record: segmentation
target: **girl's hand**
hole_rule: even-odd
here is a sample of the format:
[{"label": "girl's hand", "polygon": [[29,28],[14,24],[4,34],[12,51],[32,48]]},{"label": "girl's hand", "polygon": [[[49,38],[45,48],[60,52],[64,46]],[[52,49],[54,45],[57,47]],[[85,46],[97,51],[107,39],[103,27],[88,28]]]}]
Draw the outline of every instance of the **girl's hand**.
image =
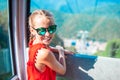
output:
[{"label": "girl's hand", "polygon": [[74,52],[68,50],[64,50],[65,54],[74,54]]},{"label": "girl's hand", "polygon": [[63,47],[60,46],[56,46],[57,50],[58,48],[59,56],[59,60],[60,64],[62,64],[66,70],[66,64],[64,52]]},{"label": "girl's hand", "polygon": [[[58,49],[56,47],[58,46],[54,47],[50,47],[51,51],[54,53],[59,53]],[[67,54],[74,54],[74,52],[67,50],[63,49],[64,53]]]},{"label": "girl's hand", "polygon": [[59,46],[56,46],[57,50],[58,48],[59,56],[59,60],[61,63],[61,58],[65,58],[63,47]]}]

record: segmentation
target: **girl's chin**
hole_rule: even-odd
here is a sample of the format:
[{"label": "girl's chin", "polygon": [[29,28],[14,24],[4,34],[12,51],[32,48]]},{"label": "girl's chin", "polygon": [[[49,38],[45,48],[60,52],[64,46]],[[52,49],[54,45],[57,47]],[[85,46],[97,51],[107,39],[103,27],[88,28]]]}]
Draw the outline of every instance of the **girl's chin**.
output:
[{"label": "girl's chin", "polygon": [[52,39],[48,40],[43,40],[43,42],[42,40],[43,44],[48,45],[51,43]]},{"label": "girl's chin", "polygon": [[49,45],[51,43],[49,42],[42,42],[46,45]]}]

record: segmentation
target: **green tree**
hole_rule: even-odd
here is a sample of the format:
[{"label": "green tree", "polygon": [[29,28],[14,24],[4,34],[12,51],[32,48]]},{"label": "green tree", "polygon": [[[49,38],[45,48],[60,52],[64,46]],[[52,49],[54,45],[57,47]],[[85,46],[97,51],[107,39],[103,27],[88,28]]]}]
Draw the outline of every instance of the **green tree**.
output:
[{"label": "green tree", "polygon": [[54,47],[57,45],[60,45],[64,47],[64,44],[62,39],[56,34],[53,39],[53,40],[50,45]]},{"label": "green tree", "polygon": [[117,40],[112,40],[108,42],[106,49],[106,51],[105,51],[108,55],[109,56],[111,57],[120,58],[120,39],[115,39]]},{"label": "green tree", "polygon": [[0,12],[0,48],[6,48],[8,45],[8,19],[7,10],[6,10],[2,12]]}]

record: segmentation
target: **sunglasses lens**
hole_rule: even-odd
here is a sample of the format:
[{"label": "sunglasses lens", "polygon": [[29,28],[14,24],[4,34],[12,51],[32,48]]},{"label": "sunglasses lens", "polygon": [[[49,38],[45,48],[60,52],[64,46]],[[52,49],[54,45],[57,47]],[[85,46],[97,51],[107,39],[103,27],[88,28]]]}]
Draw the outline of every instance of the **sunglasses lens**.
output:
[{"label": "sunglasses lens", "polygon": [[46,31],[46,29],[44,28],[41,28],[37,29],[38,34],[41,35],[45,35]]},{"label": "sunglasses lens", "polygon": [[[52,34],[56,31],[56,27],[58,26],[54,25],[51,25],[51,27],[50,25],[48,29],[47,27],[47,29],[50,34]],[[37,31],[38,34],[43,36],[43,34],[44,36],[46,32],[46,28],[39,28],[34,30],[38,30]]]},{"label": "sunglasses lens", "polygon": [[48,30],[49,33],[52,34],[56,31],[56,25],[53,25],[49,27]]}]

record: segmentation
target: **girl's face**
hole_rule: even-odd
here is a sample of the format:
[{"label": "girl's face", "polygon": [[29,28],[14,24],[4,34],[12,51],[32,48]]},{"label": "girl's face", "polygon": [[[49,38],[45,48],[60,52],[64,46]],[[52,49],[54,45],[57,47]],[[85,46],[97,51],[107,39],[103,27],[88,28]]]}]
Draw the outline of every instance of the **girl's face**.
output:
[{"label": "girl's face", "polygon": [[35,40],[38,40],[36,41],[42,44],[49,45],[52,40],[54,36],[54,33],[50,34],[52,33],[48,32],[48,29],[52,29],[50,28],[52,24],[53,25],[50,19],[49,19],[45,17],[40,17],[38,16],[34,18],[33,22],[34,26],[33,27],[35,31],[34,32],[35,36]]}]

